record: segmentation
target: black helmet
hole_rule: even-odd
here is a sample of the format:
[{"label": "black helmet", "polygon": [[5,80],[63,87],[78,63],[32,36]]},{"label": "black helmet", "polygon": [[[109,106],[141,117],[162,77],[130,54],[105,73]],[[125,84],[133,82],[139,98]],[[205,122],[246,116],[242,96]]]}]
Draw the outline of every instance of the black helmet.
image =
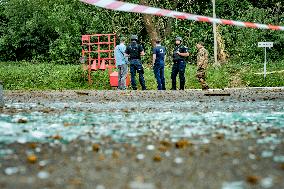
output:
[{"label": "black helmet", "polygon": [[176,41],[178,41],[182,42],[183,38],[182,40],[182,37],[178,37],[180,36],[176,37]]},{"label": "black helmet", "polygon": [[138,41],[138,36],[136,35],[132,35],[131,37],[131,41]]}]

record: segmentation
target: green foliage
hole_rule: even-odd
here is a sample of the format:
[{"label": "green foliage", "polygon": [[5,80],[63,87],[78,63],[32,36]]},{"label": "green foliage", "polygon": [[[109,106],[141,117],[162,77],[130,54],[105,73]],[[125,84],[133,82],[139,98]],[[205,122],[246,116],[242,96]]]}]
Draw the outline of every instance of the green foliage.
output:
[{"label": "green foliage", "polygon": [[[94,6],[87,5],[77,0],[31,0],[27,1],[17,0],[0,1],[0,10],[4,10],[0,12],[0,19],[4,21],[1,22],[0,29],[1,36],[0,41],[0,60],[5,61],[27,60],[44,61],[50,61],[62,64],[72,64],[76,63],[81,55],[81,34],[106,33],[124,33],[128,35],[131,31],[139,33],[142,27],[141,20],[132,14],[115,12],[99,9]],[[119,19],[108,19],[114,17]]]},{"label": "green foliage", "polygon": [[[275,44],[270,53],[271,58],[275,60],[279,60],[284,57],[283,49],[284,43],[284,35],[283,31],[260,30],[245,28],[234,27],[222,26],[222,35],[226,43],[226,48],[234,58],[239,58],[243,60],[247,60],[261,57],[263,56],[263,48],[257,48],[257,42],[262,41],[273,41]],[[232,15],[231,19],[242,20],[253,22],[264,23],[284,24],[284,22],[277,22],[278,18],[277,14],[273,14],[273,10],[269,8],[263,9],[265,8],[259,8],[246,5],[243,5],[243,7],[249,6],[245,11],[240,2],[240,7],[244,10],[240,11],[242,14],[236,16]]]},{"label": "green foliage", "polygon": [[[31,0],[27,1],[19,0],[2,0],[0,3],[0,60],[3,61],[31,60],[36,61],[45,61],[63,64],[72,64],[76,63],[81,55],[81,34],[106,33],[116,33],[120,36],[124,36],[128,37],[131,34],[138,34],[140,38],[143,42],[146,50],[146,59],[151,59],[151,46],[148,35],[145,29],[141,14],[119,12],[107,10],[84,4],[77,0]],[[275,41],[275,45],[269,54],[274,61],[283,59],[284,55],[284,35],[283,31],[273,31],[242,28],[231,26],[221,26],[220,30],[225,42],[226,49],[234,60],[240,58],[240,61],[245,61],[253,59],[259,59],[262,55],[262,49],[256,47],[257,41]],[[275,0],[271,1],[265,0],[258,1],[250,0],[239,1],[235,0],[218,0],[216,3],[216,10],[218,17],[229,19],[280,25],[284,25],[284,7],[282,0]],[[167,46],[169,53],[174,47],[173,39],[178,35],[183,37],[185,43],[190,49],[191,54],[190,61],[194,63],[196,51],[195,44],[199,41],[204,41],[210,53],[213,54],[213,42],[212,25],[207,23],[203,23],[184,20],[178,20],[160,17],[156,17],[155,20],[158,30],[163,39],[163,44]],[[200,15],[212,16],[212,7],[211,0],[194,0],[190,1],[182,0],[174,1],[167,0],[163,1],[149,0],[150,5],[164,8],[177,10]],[[130,0],[130,2],[139,3],[139,0]]]}]

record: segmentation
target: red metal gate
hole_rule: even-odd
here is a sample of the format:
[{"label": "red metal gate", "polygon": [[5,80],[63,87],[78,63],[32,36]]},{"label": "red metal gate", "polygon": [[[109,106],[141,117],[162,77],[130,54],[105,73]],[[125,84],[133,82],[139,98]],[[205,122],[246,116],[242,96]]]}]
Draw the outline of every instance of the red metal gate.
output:
[{"label": "red metal gate", "polygon": [[[113,88],[118,86],[118,74],[117,72],[113,72],[113,69],[116,68],[114,55],[114,51],[116,44],[116,34],[94,34],[92,35],[82,35],[82,55],[83,59],[82,62],[86,63],[88,63],[83,65],[84,70],[88,70],[88,79],[90,86],[92,83],[91,71],[102,70],[108,70],[108,72],[110,80],[110,84]],[[126,85],[129,86],[130,82],[130,78],[127,74]]]},{"label": "red metal gate", "polygon": [[102,70],[115,68],[114,49],[116,45],[116,34],[95,34],[91,35],[82,35],[82,57],[84,57],[87,64],[83,67],[88,70],[88,76],[89,84],[91,84],[92,83],[91,72],[99,69]]}]

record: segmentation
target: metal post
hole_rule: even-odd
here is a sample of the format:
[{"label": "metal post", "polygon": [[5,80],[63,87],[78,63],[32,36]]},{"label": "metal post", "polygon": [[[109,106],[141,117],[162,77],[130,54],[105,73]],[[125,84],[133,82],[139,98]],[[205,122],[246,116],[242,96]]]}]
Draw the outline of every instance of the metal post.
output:
[{"label": "metal post", "polygon": [[3,83],[4,82],[0,81],[0,108],[3,108],[4,106],[4,102],[3,89]]},{"label": "metal post", "polygon": [[264,79],[266,79],[266,71],[267,57],[267,49],[265,48],[272,48],[273,46],[273,42],[258,42],[258,47],[263,47],[264,49],[264,53],[265,55],[264,60],[265,58],[264,63]]},{"label": "metal post", "polygon": [[[213,22],[213,26],[214,42],[214,61],[215,65],[220,65],[218,64],[217,53],[217,37],[216,24],[217,23]],[[216,11],[215,4],[215,0],[212,0],[213,6],[213,18],[216,19]]]},{"label": "metal post", "polygon": [[267,54],[266,47],[264,48],[265,50],[265,56],[264,69],[264,79],[266,79],[266,70],[267,58]]}]

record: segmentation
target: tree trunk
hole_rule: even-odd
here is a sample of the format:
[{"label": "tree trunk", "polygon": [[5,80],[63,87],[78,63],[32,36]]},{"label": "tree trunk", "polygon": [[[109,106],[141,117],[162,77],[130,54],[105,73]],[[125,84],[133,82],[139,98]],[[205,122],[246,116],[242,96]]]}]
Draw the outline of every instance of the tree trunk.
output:
[{"label": "tree trunk", "polygon": [[[155,39],[159,38],[159,36],[157,30],[158,29],[156,25],[155,24],[154,20],[154,16],[146,14],[141,15],[143,16],[143,21],[145,25],[147,32],[149,35],[152,46],[155,46]],[[140,4],[145,5],[149,5],[149,4],[148,0],[140,0]]]},{"label": "tree trunk", "polygon": [[170,36],[169,35],[172,33],[172,29],[173,25],[172,27],[174,19],[172,18],[168,18],[167,20],[167,24],[166,25],[164,34],[165,36],[164,37]]},{"label": "tree trunk", "polygon": [[229,56],[225,50],[225,44],[223,39],[220,33],[220,26],[218,25],[216,29],[217,31],[217,48],[218,46],[217,50],[218,48],[217,56],[218,60],[221,64],[226,62],[226,61]]}]

